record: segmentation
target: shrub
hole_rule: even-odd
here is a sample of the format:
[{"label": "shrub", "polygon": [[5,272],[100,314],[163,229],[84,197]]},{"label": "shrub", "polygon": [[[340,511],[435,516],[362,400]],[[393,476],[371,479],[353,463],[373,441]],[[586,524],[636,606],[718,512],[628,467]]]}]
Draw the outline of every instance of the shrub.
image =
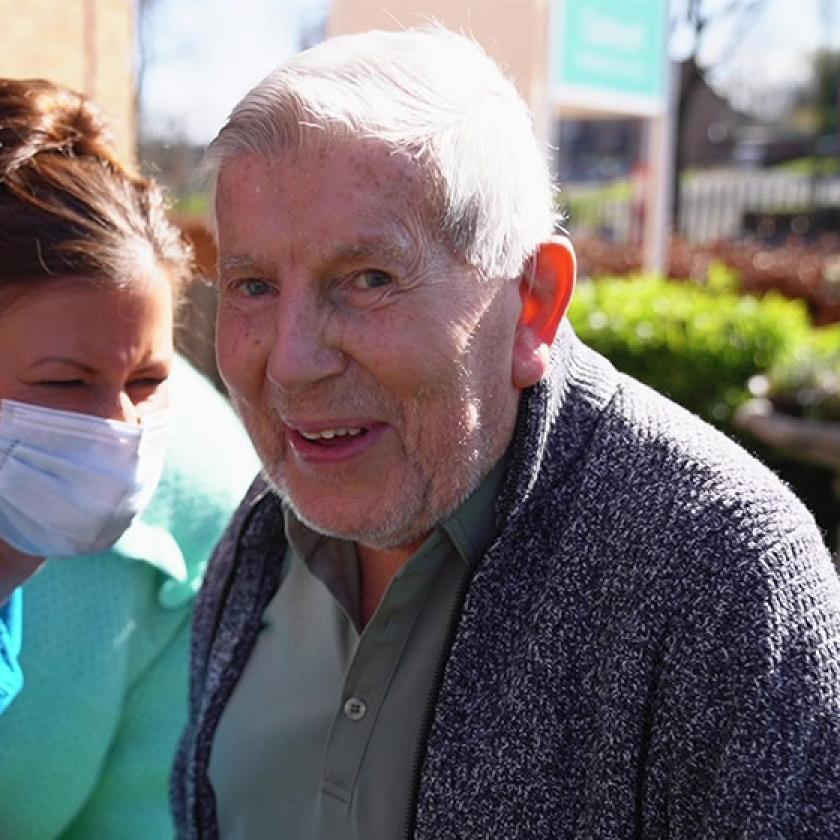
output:
[{"label": "shrub", "polygon": [[738,440],[784,479],[811,509],[830,546],[836,550],[839,514],[832,490],[833,475],[829,470],[796,461],[746,436],[729,423],[736,408],[750,396],[747,381],[768,370],[780,396],[785,382],[801,382],[817,370],[837,373],[836,359],[840,345],[840,328],[812,329],[804,303],[769,292],[759,299],[734,293],[732,273],[719,267],[710,272],[706,287],[641,275],[630,279],[605,278],[580,283],[568,315],[579,336],[622,370],[675,400]]},{"label": "shrub", "polygon": [[[671,277],[690,277],[701,283],[706,282],[711,266],[722,263],[737,273],[738,287],[744,292],[760,295],[768,291],[776,291],[790,298],[803,299],[807,304],[813,320],[820,325],[840,321],[840,233],[806,241],[793,238],[782,244],[771,245],[756,239],[693,244],[677,237],[671,239],[667,274]],[[642,249],[638,244],[620,243],[578,233],[573,237],[581,276],[634,275],[641,271]]]},{"label": "shrub", "polygon": [[716,425],[726,427],[735,409],[749,396],[746,385],[750,377],[769,368],[785,350],[803,339],[810,329],[805,305],[771,293],[760,299],[730,292],[731,278],[719,270],[705,287],[647,276],[630,279],[607,278],[581,282],[570,307],[570,319],[581,339],[610,359],[621,370],[655,388]]}]

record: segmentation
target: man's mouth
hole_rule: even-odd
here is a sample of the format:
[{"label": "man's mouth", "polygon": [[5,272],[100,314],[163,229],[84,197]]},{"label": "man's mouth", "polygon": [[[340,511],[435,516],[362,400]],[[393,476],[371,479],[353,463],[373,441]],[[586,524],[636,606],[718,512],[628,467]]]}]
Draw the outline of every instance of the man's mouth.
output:
[{"label": "man's mouth", "polygon": [[300,431],[300,435],[306,440],[312,443],[329,446],[332,445],[342,445],[349,439],[356,438],[367,434],[369,430],[363,427],[342,427],[338,428],[326,429],[316,432],[304,431]]},{"label": "man's mouth", "polygon": [[388,424],[373,420],[355,424],[340,422],[333,426],[326,423],[304,423],[287,426],[288,441],[295,452],[306,461],[321,463],[329,463],[350,460],[361,455],[380,440],[389,428]]}]

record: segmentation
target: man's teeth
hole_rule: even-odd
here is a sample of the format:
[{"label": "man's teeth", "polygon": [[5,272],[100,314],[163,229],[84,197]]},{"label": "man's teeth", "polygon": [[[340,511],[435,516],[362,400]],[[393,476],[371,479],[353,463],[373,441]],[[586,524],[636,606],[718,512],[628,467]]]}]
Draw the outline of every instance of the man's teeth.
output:
[{"label": "man's teeth", "polygon": [[365,429],[352,427],[350,428],[343,428],[329,429],[318,432],[305,432],[301,431],[301,435],[306,439],[311,441],[324,440],[330,440],[336,437],[346,437],[344,436],[354,437],[360,435]]}]

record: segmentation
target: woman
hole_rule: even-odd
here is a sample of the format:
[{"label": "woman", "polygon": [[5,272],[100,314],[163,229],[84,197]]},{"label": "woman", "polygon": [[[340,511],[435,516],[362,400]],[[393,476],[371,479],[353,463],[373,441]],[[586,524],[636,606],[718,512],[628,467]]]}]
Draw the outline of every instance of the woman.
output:
[{"label": "woman", "polygon": [[0,452],[4,452],[0,482],[0,599],[36,570],[46,555],[74,555],[111,546],[148,499],[160,475],[165,438],[162,434],[167,382],[173,359],[173,300],[189,271],[189,252],[165,218],[160,195],[153,186],[122,169],[105,143],[96,112],[84,100],[45,82],[0,81],[0,416]]},{"label": "woman", "polygon": [[172,333],[174,308],[191,268],[190,250],[167,220],[159,188],[119,164],[98,111],[84,97],[42,80],[0,80],[0,601],[5,601],[6,671],[14,684],[15,625],[22,582],[52,558],[24,589],[23,661],[27,687],[0,719],[0,745],[15,760],[0,762],[0,827],[9,837],[165,837],[171,833],[166,802],[166,777],[185,712],[187,651],[192,599],[213,545],[256,468],[252,452],[227,405],[205,381],[174,355]]}]

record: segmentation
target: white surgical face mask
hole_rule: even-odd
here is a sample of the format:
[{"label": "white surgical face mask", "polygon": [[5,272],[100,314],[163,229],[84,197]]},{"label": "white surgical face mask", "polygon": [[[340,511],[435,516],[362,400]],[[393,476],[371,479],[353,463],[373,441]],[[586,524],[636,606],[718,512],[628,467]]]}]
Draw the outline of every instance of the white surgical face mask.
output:
[{"label": "white surgical face mask", "polygon": [[35,556],[56,557],[99,552],[113,545],[151,498],[162,471],[167,439],[167,415],[161,411],[144,417],[141,426],[78,413],[57,410],[9,400],[0,400],[0,537],[16,549]]}]

